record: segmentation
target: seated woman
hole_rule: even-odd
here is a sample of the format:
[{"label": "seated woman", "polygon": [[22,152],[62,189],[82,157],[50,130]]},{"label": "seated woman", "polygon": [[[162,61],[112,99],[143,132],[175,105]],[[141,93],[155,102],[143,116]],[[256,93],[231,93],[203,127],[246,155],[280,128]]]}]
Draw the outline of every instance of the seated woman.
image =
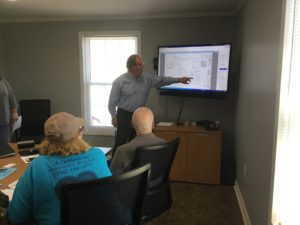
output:
[{"label": "seated woman", "polygon": [[8,207],[8,218],[11,223],[16,224],[22,223],[30,220],[40,225],[60,225],[60,206],[59,193],[60,187],[63,183],[78,180],[85,180],[103,177],[112,176],[107,164],[105,156],[99,149],[90,147],[82,138],[82,132],[84,125],[84,120],[65,112],[61,112],[51,116],[44,124],[45,140],[43,141],[40,156],[32,161],[18,181],[12,200]]}]

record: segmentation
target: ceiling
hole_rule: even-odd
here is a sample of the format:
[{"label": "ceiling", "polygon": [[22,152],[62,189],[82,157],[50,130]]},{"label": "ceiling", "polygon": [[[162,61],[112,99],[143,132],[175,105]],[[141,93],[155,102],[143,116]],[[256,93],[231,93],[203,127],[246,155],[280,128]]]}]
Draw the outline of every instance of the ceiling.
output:
[{"label": "ceiling", "polygon": [[234,15],[238,13],[246,0],[0,0],[0,22],[32,21],[71,20],[96,19],[131,18],[157,18],[180,17],[184,17],[212,15]]}]

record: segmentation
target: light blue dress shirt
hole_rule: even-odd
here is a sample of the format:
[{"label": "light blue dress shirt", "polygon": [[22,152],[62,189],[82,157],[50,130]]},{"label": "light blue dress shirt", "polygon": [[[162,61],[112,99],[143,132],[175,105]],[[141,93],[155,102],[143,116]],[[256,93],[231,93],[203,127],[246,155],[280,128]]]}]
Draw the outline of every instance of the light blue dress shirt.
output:
[{"label": "light blue dress shirt", "polygon": [[151,88],[156,87],[156,88],[167,85],[173,84],[178,82],[178,78],[168,77],[162,77],[152,74],[144,73],[137,77],[127,72],[118,77],[113,83],[110,95],[109,100],[108,108],[112,118],[116,118],[116,108],[119,107],[127,111],[134,112],[138,108],[144,106],[147,100]]}]

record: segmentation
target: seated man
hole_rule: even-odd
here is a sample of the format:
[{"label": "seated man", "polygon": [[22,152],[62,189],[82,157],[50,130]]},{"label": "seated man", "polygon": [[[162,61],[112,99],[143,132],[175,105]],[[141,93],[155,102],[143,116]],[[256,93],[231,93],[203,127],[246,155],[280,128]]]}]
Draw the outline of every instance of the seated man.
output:
[{"label": "seated man", "polygon": [[131,166],[135,156],[135,150],[139,147],[149,146],[161,144],[167,142],[162,139],[157,137],[151,132],[154,127],[154,117],[152,112],[149,108],[145,107],[140,107],[133,113],[132,120],[132,124],[135,130],[137,135],[134,139],[127,143],[118,147],[114,156],[113,157],[110,167],[112,173],[115,174],[127,171],[127,170],[132,169]]},{"label": "seated man", "polygon": [[28,221],[33,221],[37,224],[42,225],[60,225],[60,202],[59,197],[60,187],[63,183],[78,180],[84,180],[110,176],[112,175],[108,167],[105,156],[103,152],[89,146],[82,138],[82,132],[84,125],[84,120],[65,112],[61,112],[53,115],[44,123],[44,130],[46,138],[42,144],[42,148],[39,156],[31,162],[19,180],[15,189],[12,200],[8,207],[8,218],[11,223],[18,224]]}]

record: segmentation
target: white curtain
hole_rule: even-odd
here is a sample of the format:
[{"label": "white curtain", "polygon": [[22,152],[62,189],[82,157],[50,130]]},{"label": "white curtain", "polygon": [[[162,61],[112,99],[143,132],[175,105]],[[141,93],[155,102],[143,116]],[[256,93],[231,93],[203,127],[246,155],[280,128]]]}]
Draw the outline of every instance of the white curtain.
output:
[{"label": "white curtain", "polygon": [[286,0],[285,26],[284,35],[282,70],[279,111],[277,144],[275,170],[275,174],[273,200],[273,208],[272,223],[275,225],[300,225],[300,137],[300,0]]}]

